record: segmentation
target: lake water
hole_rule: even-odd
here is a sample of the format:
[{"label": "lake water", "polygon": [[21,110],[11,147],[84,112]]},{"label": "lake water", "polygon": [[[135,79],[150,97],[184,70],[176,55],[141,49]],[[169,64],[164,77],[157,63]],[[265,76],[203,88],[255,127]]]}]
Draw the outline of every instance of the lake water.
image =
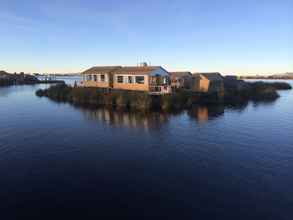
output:
[{"label": "lake water", "polygon": [[263,104],[250,103],[246,106],[237,107],[211,106],[200,106],[190,111],[171,115],[155,113],[148,115],[111,111],[104,109],[93,110],[76,108],[68,104],[56,103],[45,98],[37,98],[34,93],[38,89],[48,85],[0,87],[0,183],[1,217],[8,215],[10,220],[16,217],[38,217],[42,219],[56,215],[60,219],[81,216],[80,220],[95,216],[129,217],[128,219],[267,219],[281,220],[293,218],[293,91],[280,91],[281,97],[276,102]]}]

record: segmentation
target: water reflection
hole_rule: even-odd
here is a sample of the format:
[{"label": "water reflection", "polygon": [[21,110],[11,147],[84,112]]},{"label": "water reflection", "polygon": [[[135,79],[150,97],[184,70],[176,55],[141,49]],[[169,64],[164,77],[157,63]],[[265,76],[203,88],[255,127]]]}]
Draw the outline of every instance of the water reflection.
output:
[{"label": "water reflection", "polygon": [[204,123],[210,120],[220,117],[224,115],[225,107],[224,105],[198,105],[200,106],[195,106],[190,110],[188,111],[188,115],[196,120],[200,123]]},{"label": "water reflection", "polygon": [[108,108],[90,109],[92,108],[82,108],[78,107],[82,112],[87,120],[96,121],[102,122],[110,125],[114,127],[141,128],[147,130],[160,129],[169,122],[170,118],[175,115],[182,115],[187,113],[187,116],[199,123],[205,123],[212,120],[222,117],[227,109],[240,112],[244,110],[248,104],[229,106],[222,104],[220,105],[199,105],[195,106],[191,109],[185,112],[168,113],[158,112],[144,113],[124,111],[120,111]]},{"label": "water reflection", "polygon": [[164,124],[168,123],[169,118],[169,114],[159,112],[145,113],[118,111],[112,109],[104,108],[94,109],[81,109],[86,119],[90,120],[103,122],[115,127],[139,128],[146,129],[146,130],[151,129],[160,129]]}]

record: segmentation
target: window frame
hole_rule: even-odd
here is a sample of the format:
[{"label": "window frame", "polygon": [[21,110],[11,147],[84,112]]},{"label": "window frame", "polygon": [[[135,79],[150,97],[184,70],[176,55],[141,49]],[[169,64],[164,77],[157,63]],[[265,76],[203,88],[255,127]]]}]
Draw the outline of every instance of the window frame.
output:
[{"label": "window frame", "polygon": [[133,78],[135,77],[131,76],[128,76],[127,79],[129,81],[126,81],[130,84],[133,84],[134,82]]}]

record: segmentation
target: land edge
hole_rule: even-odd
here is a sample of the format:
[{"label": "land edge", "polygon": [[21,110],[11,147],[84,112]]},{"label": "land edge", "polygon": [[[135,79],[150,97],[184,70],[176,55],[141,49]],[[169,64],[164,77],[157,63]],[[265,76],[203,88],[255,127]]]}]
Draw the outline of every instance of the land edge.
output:
[{"label": "land edge", "polygon": [[145,92],[118,90],[108,90],[96,88],[86,88],[73,86],[69,86],[63,83],[60,83],[52,86],[47,89],[40,89],[36,91],[36,95],[40,97],[46,97],[55,101],[69,103],[80,106],[91,106],[95,107],[106,106],[125,110],[148,111],[156,110],[165,111],[175,111],[192,108],[193,105],[202,103],[213,104],[225,103],[226,104],[241,104],[249,101],[258,102],[272,102],[280,97],[278,90],[287,90],[292,89],[291,84],[280,82],[271,83],[259,82],[246,82],[239,80],[236,82],[226,82],[224,94],[220,96],[218,93],[197,93],[183,89],[177,90],[171,94],[156,96],[152,96]]}]

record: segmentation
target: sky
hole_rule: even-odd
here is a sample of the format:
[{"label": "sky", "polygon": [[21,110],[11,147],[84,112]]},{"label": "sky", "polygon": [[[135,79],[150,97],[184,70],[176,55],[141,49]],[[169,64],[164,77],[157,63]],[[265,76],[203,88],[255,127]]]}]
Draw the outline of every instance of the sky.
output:
[{"label": "sky", "polygon": [[0,70],[5,70],[9,72],[66,73],[80,72],[92,66],[105,65],[136,65],[141,62],[147,62],[153,65],[160,65],[171,71],[177,71],[208,72],[215,71],[227,74],[241,74],[293,72],[293,0],[122,0],[18,0],[0,0]]}]

